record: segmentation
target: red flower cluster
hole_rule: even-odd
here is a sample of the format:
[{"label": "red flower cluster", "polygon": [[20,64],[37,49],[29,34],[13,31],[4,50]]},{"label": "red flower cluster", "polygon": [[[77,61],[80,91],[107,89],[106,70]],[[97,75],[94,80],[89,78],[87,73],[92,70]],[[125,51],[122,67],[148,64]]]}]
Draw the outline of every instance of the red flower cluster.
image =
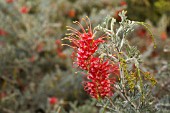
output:
[{"label": "red flower cluster", "polygon": [[[75,23],[79,25],[79,26],[83,32],[84,33],[81,33],[77,30],[73,28],[68,26],[68,30],[70,30],[73,32],[70,35],[70,37],[68,39],[73,42],[74,46],[75,44],[74,50],[75,48],[75,53],[77,53],[77,61],[75,62],[80,68],[84,70],[88,70],[89,61],[90,57],[94,54],[94,51],[95,53],[97,49],[99,44],[104,42],[105,41],[101,39],[103,38],[101,37],[95,40],[93,34],[91,27],[91,23],[89,27],[86,21],[85,21],[87,25],[88,29],[88,32],[86,32],[82,25],[78,22],[76,21]],[[78,39],[76,38],[77,36],[78,38]]]},{"label": "red flower cluster", "polygon": [[89,60],[90,58],[97,49],[98,45],[104,41],[100,39],[94,40],[91,34],[87,35],[89,34],[83,34],[82,37],[83,38],[77,41],[78,43],[77,59],[77,62],[78,66],[85,70],[89,69],[88,68],[87,66],[89,65]]},{"label": "red flower cluster", "polygon": [[85,22],[87,26],[88,30],[86,31],[80,23],[76,21],[75,23],[78,24],[81,29],[83,33],[71,27],[68,27],[68,31],[69,30],[73,32],[69,34],[71,35],[67,38],[65,39],[69,39],[72,43],[73,41],[75,51],[72,53],[76,54],[76,59],[75,63],[79,66],[78,67],[84,70],[88,71],[87,77],[87,81],[84,82],[84,88],[91,96],[92,97],[97,99],[107,97],[105,96],[110,96],[113,94],[112,91],[112,85],[115,81],[110,78],[110,73],[117,70],[115,70],[113,69],[113,65],[111,65],[109,61],[104,61],[103,59],[96,57],[93,56],[93,54],[97,51],[98,47],[98,45],[104,42],[103,37],[97,38],[99,39],[94,39],[94,35],[92,31],[90,21],[89,22],[90,26],[88,26],[88,24],[85,19],[83,19]]},{"label": "red flower cluster", "polygon": [[103,98],[107,96],[111,96],[113,94],[112,89],[113,89],[111,85],[112,84],[115,82],[114,79],[112,81],[109,76],[112,68],[112,66],[113,65],[109,64],[109,61],[103,62],[102,59],[98,58],[92,58],[90,61],[89,75],[88,73],[87,78],[90,80],[86,82],[85,81],[84,87],[85,91],[87,91],[92,97],[97,99],[99,98]]}]

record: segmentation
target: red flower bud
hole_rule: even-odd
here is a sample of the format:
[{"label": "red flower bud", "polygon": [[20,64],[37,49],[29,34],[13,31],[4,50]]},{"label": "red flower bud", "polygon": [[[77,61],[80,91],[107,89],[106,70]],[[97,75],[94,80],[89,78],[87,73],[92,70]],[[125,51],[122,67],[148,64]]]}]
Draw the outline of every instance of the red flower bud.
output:
[{"label": "red flower bud", "polygon": [[57,103],[58,101],[59,100],[55,97],[50,97],[49,100],[50,105],[53,105]]},{"label": "red flower bud", "polygon": [[69,17],[74,18],[76,14],[76,11],[74,9],[70,9],[72,10],[69,10],[68,15]]},{"label": "red flower bud", "polygon": [[146,32],[147,33],[145,29],[143,28],[139,28],[137,31],[137,35],[141,37],[142,37],[146,36]]},{"label": "red flower bud", "polygon": [[20,12],[23,14],[27,14],[29,12],[29,8],[27,6],[23,6],[22,8],[21,6]]},{"label": "red flower bud", "polygon": [[121,1],[120,4],[120,6],[126,6],[127,5],[126,1]]},{"label": "red flower bud", "polygon": [[167,38],[167,36],[166,32],[162,32],[160,37],[164,42]]}]

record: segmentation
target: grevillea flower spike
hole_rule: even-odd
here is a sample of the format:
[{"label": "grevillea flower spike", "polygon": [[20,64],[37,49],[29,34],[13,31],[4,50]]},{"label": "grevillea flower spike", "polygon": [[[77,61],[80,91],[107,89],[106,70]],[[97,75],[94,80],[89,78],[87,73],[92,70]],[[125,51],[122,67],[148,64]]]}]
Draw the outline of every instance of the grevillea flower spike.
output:
[{"label": "grevillea flower spike", "polygon": [[[102,39],[106,37],[104,37],[102,36],[96,39],[94,39],[95,35],[92,30],[90,21],[88,17],[85,19],[81,19],[85,22],[87,29],[87,31],[85,30],[81,24],[77,21],[73,22],[79,26],[82,32],[81,32],[74,28],[67,26],[68,30],[72,32],[68,34],[70,35],[69,36],[63,39],[67,39],[71,42],[73,42],[73,46],[67,45],[69,46],[73,48],[74,48],[74,50],[73,54],[76,54],[75,58],[75,65],[76,63],[78,67],[83,70],[86,70],[88,74],[86,74],[87,80],[83,82],[84,88],[85,91],[90,94],[91,97],[98,99],[107,97],[112,96],[113,92],[113,85],[115,81],[115,79],[111,78],[110,75],[112,73],[116,71],[117,71],[118,68],[115,68],[115,65],[110,64],[110,62],[108,60],[104,61],[104,59],[98,57],[94,57],[93,53],[94,54],[97,50],[100,43],[106,42]],[[88,22],[85,20],[88,19]],[[68,44],[63,44],[66,45]]]},{"label": "grevillea flower spike", "polygon": [[108,97],[112,96],[113,92],[113,88],[112,84],[116,83],[115,82],[115,79],[110,78],[110,73],[116,70],[110,70],[112,69],[112,65],[108,62],[110,61],[105,61],[105,62],[101,59],[97,57],[95,57],[90,60],[89,74],[87,76],[88,81],[85,81],[84,83],[84,87],[85,91],[89,93],[91,97],[98,99],[101,98]]},{"label": "grevillea flower spike", "polygon": [[[97,49],[99,44],[104,42],[105,41],[101,39],[104,37],[101,37],[95,40],[94,37],[95,37],[92,30],[90,21],[88,17],[85,18],[87,18],[89,22],[85,21],[87,20],[83,18],[82,20],[85,22],[87,28],[87,32],[84,28],[78,21],[73,22],[78,25],[80,28],[82,32],[81,32],[76,29],[69,26],[67,26],[68,30],[72,32],[68,34],[69,36],[63,39],[67,39],[70,40],[71,43],[72,41],[74,46],[72,46],[68,45],[73,48],[74,48],[75,52],[74,50],[73,54],[77,53],[76,54],[76,60],[75,62],[78,66],[79,67],[84,70],[88,70],[89,62],[89,60],[90,58]],[[66,45],[68,44],[63,44]]]}]

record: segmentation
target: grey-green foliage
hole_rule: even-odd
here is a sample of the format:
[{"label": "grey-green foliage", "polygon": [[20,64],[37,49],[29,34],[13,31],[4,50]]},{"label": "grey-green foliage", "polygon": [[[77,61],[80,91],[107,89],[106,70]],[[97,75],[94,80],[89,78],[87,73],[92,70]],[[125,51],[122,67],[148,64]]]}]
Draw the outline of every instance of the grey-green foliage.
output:
[{"label": "grey-green foliage", "polygon": [[156,104],[156,108],[158,109],[157,113],[169,113],[170,109],[170,96],[168,95],[166,95],[162,97],[159,101],[160,102]]},{"label": "grey-green foliage", "polygon": [[[151,92],[151,87],[148,83],[150,82],[154,84],[156,83],[155,79],[150,75],[148,75],[150,77],[146,79],[147,75],[141,68],[140,67],[141,62],[140,53],[136,46],[131,46],[127,38],[128,34],[133,31],[135,26],[139,25],[143,25],[145,27],[149,30],[148,26],[144,23],[142,22],[132,21],[128,19],[127,20],[126,11],[122,11],[119,15],[121,18],[121,20],[118,24],[116,21],[113,17],[107,16],[103,23],[104,24],[98,25],[95,29],[97,34],[98,31],[103,33],[106,34],[106,43],[102,44],[97,52],[100,56],[102,58],[106,57],[118,64],[119,68],[120,74],[119,80],[114,84],[114,93],[113,97],[104,99],[97,104],[99,107],[100,105],[102,109],[107,109],[108,111],[118,113],[116,112],[123,113],[146,113],[155,112],[156,110],[154,106],[154,99]],[[135,68],[133,68],[133,65],[135,65]],[[150,30],[149,33],[151,33]]]},{"label": "grey-green foliage", "polygon": [[[126,16],[125,17],[126,12],[124,11],[121,13],[118,14],[120,15],[122,20],[121,21],[120,23],[119,21],[119,28],[115,29],[115,27],[117,27],[116,19],[113,18],[109,16],[107,16],[104,22],[100,25],[99,25],[94,29],[102,31],[109,36],[111,39],[112,40],[108,42],[113,45],[112,48],[117,48],[119,52],[125,44],[125,47],[126,45],[127,51],[129,53],[127,53],[129,57],[134,56],[132,57],[137,56],[133,54],[137,54],[138,57],[139,51],[135,48],[137,47],[130,46],[128,41],[125,37],[127,36],[129,32],[133,31],[135,29],[133,29],[135,25],[136,25],[138,24],[134,21],[132,21],[128,20]],[[111,49],[109,52],[107,49],[108,52],[112,54],[114,49]],[[129,54],[130,52],[131,54],[131,55]]]},{"label": "grey-green foliage", "polygon": [[97,108],[95,106],[95,101],[94,100],[92,101],[85,101],[84,105],[78,105],[80,106],[76,105],[79,104],[75,101],[74,103],[70,103],[70,104],[72,111],[71,109],[69,113],[97,113]]}]

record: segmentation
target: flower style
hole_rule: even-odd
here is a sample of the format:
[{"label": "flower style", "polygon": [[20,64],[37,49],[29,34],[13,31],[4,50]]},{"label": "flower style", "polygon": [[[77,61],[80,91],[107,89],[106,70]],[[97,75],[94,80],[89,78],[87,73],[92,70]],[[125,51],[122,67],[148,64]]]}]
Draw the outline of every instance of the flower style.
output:
[{"label": "flower style", "polygon": [[102,59],[98,58],[95,58],[95,57],[91,59],[90,62],[89,74],[87,75],[87,79],[90,81],[86,81],[84,84],[84,88],[86,92],[87,91],[91,96],[92,97],[97,99],[107,97],[112,96],[113,92],[112,93],[113,88],[112,84],[113,85],[115,81],[115,79],[110,78],[110,73],[117,70],[117,69],[116,67],[113,71],[113,66],[108,62],[110,61],[107,61],[103,62]]},{"label": "flower style", "polygon": [[76,53],[76,60],[75,62],[78,66],[79,67],[84,70],[88,70],[89,62],[90,57],[94,54],[97,49],[99,44],[104,42],[105,41],[101,39],[104,37],[101,37],[95,40],[94,37],[94,35],[91,28],[91,24],[89,19],[88,18],[89,22],[90,25],[89,26],[85,19],[81,19],[85,22],[88,29],[86,33],[86,31],[81,24],[77,21],[74,22],[81,28],[82,32],[82,33],[74,28],[67,26],[69,28],[67,29],[73,32],[68,34],[71,35],[67,38],[64,39],[68,39],[76,46],[72,47],[76,50],[72,53]]}]

